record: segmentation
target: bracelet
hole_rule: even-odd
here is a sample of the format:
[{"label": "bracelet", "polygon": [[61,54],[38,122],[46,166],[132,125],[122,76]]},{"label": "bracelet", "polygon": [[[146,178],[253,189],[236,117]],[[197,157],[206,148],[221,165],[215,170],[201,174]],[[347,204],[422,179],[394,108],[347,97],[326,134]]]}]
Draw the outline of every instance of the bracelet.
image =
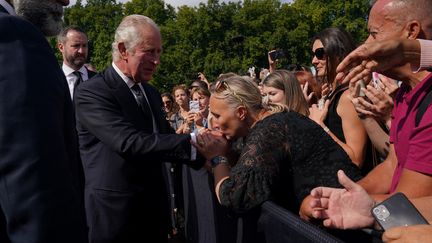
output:
[{"label": "bracelet", "polygon": [[210,160],[210,161],[212,168],[215,168],[217,165],[222,164],[227,164],[229,163],[227,158],[223,156],[216,156],[214,157]]},{"label": "bracelet", "polygon": [[330,129],[326,126],[324,126],[323,129],[326,133],[329,133],[330,131]]}]

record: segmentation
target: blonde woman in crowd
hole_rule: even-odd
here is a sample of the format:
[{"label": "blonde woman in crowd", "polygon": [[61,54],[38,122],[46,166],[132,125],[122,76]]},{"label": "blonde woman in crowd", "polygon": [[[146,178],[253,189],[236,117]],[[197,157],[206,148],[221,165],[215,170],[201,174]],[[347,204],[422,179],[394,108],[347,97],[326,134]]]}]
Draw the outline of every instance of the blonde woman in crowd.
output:
[{"label": "blonde woman in crowd", "polygon": [[[344,151],[326,134],[322,128],[308,118],[297,113],[286,111],[284,106],[273,104],[269,106],[263,106],[260,92],[255,85],[238,76],[234,76],[219,80],[215,87],[210,98],[210,110],[213,117],[213,125],[218,131],[205,132],[198,136],[196,146],[210,163],[214,173],[215,189],[218,200],[222,205],[243,215],[247,220],[243,242],[261,242],[262,238],[257,234],[256,223],[260,204],[270,199],[290,210],[297,213],[303,198],[307,196],[314,185],[330,185],[339,186],[335,175],[338,169],[342,169],[357,179],[361,178],[359,169],[352,163]],[[240,138],[243,139],[240,152],[236,155],[230,148],[230,143]]]}]

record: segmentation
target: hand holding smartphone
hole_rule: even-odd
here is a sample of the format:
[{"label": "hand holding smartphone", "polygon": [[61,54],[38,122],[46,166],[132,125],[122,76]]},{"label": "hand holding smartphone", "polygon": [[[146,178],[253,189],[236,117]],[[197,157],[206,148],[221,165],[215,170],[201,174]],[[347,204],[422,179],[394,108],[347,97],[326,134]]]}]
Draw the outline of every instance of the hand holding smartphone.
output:
[{"label": "hand holding smartphone", "polygon": [[373,72],[372,75],[372,81],[375,89],[380,90],[381,90],[381,86],[382,86],[379,74],[377,72]]},{"label": "hand holding smartphone", "polygon": [[365,84],[364,80],[360,80],[360,82],[359,80],[356,86],[356,96],[359,97],[364,97],[365,95],[365,94],[362,89],[363,88],[365,88]]},{"label": "hand holding smartphone", "polygon": [[275,61],[277,60],[285,57],[285,52],[282,50],[273,50],[269,52],[269,57],[270,55],[271,60]]},{"label": "hand holding smartphone", "polygon": [[199,101],[195,101],[191,100],[189,103],[189,111],[191,112],[198,113],[199,111]]},{"label": "hand holding smartphone", "polygon": [[397,193],[372,208],[372,214],[380,226],[385,230],[395,227],[402,226],[406,226],[422,224],[428,224],[428,222],[415,207],[403,193]]}]

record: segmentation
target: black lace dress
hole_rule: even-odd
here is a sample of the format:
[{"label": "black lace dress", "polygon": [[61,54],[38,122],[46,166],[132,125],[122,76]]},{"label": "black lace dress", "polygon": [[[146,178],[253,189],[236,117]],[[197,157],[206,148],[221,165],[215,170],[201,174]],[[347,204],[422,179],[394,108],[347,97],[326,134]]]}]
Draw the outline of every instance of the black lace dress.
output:
[{"label": "black lace dress", "polygon": [[267,200],[272,200],[284,207],[296,213],[302,201],[314,187],[323,186],[340,187],[337,178],[337,170],[342,169],[353,181],[361,178],[360,171],[351,161],[344,151],[322,128],[310,119],[295,112],[283,112],[271,115],[260,121],[251,129],[249,135],[245,138],[238,162],[231,170],[230,178],[221,183],[220,192],[221,204],[238,212],[243,212],[254,208]]}]

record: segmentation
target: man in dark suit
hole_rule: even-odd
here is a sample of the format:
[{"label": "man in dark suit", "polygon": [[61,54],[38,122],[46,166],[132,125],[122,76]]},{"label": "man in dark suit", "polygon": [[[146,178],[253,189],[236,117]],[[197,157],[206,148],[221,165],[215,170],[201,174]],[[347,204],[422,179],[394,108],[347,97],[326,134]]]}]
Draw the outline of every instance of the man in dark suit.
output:
[{"label": "man in dark suit", "polygon": [[70,26],[63,29],[57,37],[57,46],[60,52],[62,53],[63,61],[62,69],[66,77],[71,96],[73,97],[74,90],[80,83],[85,81],[93,77],[96,73],[87,69],[84,64],[86,63],[88,56],[88,36],[84,30],[76,26]]},{"label": "man in dark suit", "polygon": [[[24,1],[0,0],[0,149],[0,242],[50,242],[54,243],[63,242],[77,243],[87,241],[87,234],[82,193],[79,188],[78,174],[81,165],[77,162],[78,152],[72,105],[65,79],[52,50],[43,34],[49,36],[56,35],[61,27],[62,7],[68,4],[69,0],[30,0]],[[23,17],[15,16],[15,9],[17,14]]]},{"label": "man in dark suit", "polygon": [[168,225],[168,199],[162,172],[163,161],[169,158],[186,159],[190,158],[191,148],[190,143],[191,135],[177,135],[172,132],[162,110],[161,96],[157,90],[147,83],[151,78],[159,63],[162,49],[160,31],[156,24],[146,16],[132,15],[124,18],[117,29],[112,47],[113,55],[113,64],[90,81],[79,85],[75,95],[75,102],[81,157],[83,162],[86,182],[85,189],[85,200],[87,219],[90,230],[89,238],[91,242],[148,242],[149,238],[156,242],[166,242]]}]

